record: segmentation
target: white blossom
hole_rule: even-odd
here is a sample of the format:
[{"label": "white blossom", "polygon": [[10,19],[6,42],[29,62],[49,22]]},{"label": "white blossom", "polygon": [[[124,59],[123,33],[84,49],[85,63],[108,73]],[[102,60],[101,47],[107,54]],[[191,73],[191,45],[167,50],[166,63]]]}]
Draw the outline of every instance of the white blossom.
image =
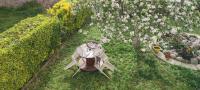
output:
[{"label": "white blossom", "polygon": [[151,39],[151,43],[152,42],[156,43],[157,39],[161,37],[164,31],[165,32],[169,32],[173,34],[177,34],[182,30],[180,29],[185,29],[189,31],[193,31],[194,28],[200,28],[200,16],[195,15],[195,10],[197,7],[195,0],[184,0],[183,6],[181,0],[162,0],[164,4],[160,3],[160,0],[154,0],[154,2],[151,1],[153,0],[121,0],[121,3],[116,0],[88,0],[90,1],[87,6],[91,6],[96,10],[92,10],[95,14],[91,18],[93,23],[97,23],[98,26],[101,31],[105,32],[106,36],[119,39],[127,43],[128,42],[132,41],[133,36],[138,36],[142,42],[146,43],[148,40],[146,39]]}]

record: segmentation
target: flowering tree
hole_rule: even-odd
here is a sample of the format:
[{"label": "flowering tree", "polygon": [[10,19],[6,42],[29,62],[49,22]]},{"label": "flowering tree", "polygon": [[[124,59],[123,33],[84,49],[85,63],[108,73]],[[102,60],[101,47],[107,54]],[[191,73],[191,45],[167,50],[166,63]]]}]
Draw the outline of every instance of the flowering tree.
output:
[{"label": "flowering tree", "polygon": [[92,17],[93,21],[98,24],[99,28],[100,29],[104,32],[107,37],[111,38],[115,38],[119,40],[123,40],[125,43],[132,42],[134,48],[138,48],[142,45],[140,44],[147,45],[154,40],[154,44],[157,38],[161,38],[162,35],[167,32],[171,32],[173,34],[186,30],[192,31],[194,29],[199,27],[200,25],[200,16],[198,11],[196,10],[197,6],[197,2],[194,0],[90,0],[87,4],[87,6],[92,8],[94,14]]}]

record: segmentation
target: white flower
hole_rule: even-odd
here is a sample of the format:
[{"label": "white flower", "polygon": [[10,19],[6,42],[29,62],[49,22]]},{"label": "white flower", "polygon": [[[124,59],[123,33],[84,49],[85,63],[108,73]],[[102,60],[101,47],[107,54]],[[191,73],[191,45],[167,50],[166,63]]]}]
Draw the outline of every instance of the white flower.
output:
[{"label": "white flower", "polygon": [[164,26],[165,23],[163,22],[161,22],[160,25]]},{"label": "white flower", "polygon": [[149,37],[146,33],[144,36],[144,40],[150,39],[149,38]]},{"label": "white flower", "polygon": [[134,36],[134,31],[131,31],[130,34],[132,36]]},{"label": "white flower", "polygon": [[191,32],[194,30],[191,28],[188,30]]},{"label": "white flower", "polygon": [[157,19],[157,22],[161,22],[163,20],[161,19]]},{"label": "white flower", "polygon": [[154,37],[151,37],[153,44],[156,44],[158,39],[157,36],[152,36]]},{"label": "white flower", "polygon": [[141,1],[139,6],[143,6],[145,4],[142,2]]},{"label": "white flower", "polygon": [[151,31],[153,34],[157,32],[157,29],[154,29]]},{"label": "white flower", "polygon": [[155,9],[156,8],[155,5],[151,5],[153,6],[150,8]]},{"label": "white flower", "polygon": [[[93,5],[96,10],[92,10],[97,14],[92,17],[92,21],[99,23],[101,23],[96,26],[101,26],[100,29],[108,35],[105,36],[112,37],[116,37],[120,40],[124,41],[125,42],[130,42],[133,36],[138,34],[143,43],[145,40],[151,42],[151,39],[152,39],[154,43],[158,40],[154,38],[159,38],[162,36],[162,32],[169,32],[172,34],[177,34],[179,30],[181,30],[182,29],[178,27],[186,28],[189,32],[194,30],[190,27],[193,25],[197,26],[199,29],[200,25],[200,22],[199,24],[200,19],[196,14],[195,16],[194,11],[197,7],[194,5],[197,3],[190,0],[184,0],[184,5],[180,5],[181,0],[163,0],[164,2],[166,1],[166,7],[163,7],[163,4],[159,3],[158,4],[159,0],[154,0],[156,2],[154,3],[151,2],[152,0],[122,0],[124,5],[125,6],[129,6],[128,9],[124,9],[122,14],[121,15],[123,6],[117,1],[119,0],[100,0],[103,2],[99,2],[99,0],[92,0],[94,5]],[[165,13],[159,12],[153,12],[159,10],[155,7],[161,8],[165,8],[167,12],[169,12],[170,16],[163,14]],[[177,24],[177,26],[171,26],[174,25],[173,23],[178,23],[178,19],[179,20],[185,23],[181,24]],[[149,37],[153,35],[154,36],[155,36],[153,39]],[[141,16],[140,12],[144,12]],[[136,33],[136,30],[140,30],[138,31]],[[172,19],[172,23],[171,25],[171,21]],[[127,35],[127,33],[129,34],[131,35]]]},{"label": "white flower", "polygon": [[89,32],[86,31],[84,31],[83,34],[85,35]]},{"label": "white flower", "polygon": [[92,26],[94,24],[92,23],[91,22],[89,26]]},{"label": "white flower", "polygon": [[162,33],[160,31],[157,36],[160,37],[162,36]]},{"label": "white flower", "polygon": [[78,32],[81,33],[83,32],[82,29],[79,29]]},{"label": "white flower", "polygon": [[102,43],[106,43],[111,42],[109,41],[111,40],[106,37],[102,37],[101,40]]},{"label": "white flower", "polygon": [[148,18],[143,18],[142,21],[149,21],[151,19],[147,17]]},{"label": "white flower", "polygon": [[189,6],[193,3],[192,2],[188,0],[185,0],[184,3]]},{"label": "white flower", "polygon": [[175,34],[177,34],[177,28],[172,28],[170,32],[170,33]]},{"label": "white flower", "polygon": [[127,41],[132,42],[132,40],[130,39]]},{"label": "white flower", "polygon": [[124,43],[128,43],[128,41],[126,40],[124,40]]},{"label": "white flower", "polygon": [[190,8],[193,10],[195,10],[195,7],[193,6]]},{"label": "white flower", "polygon": [[146,49],[144,48],[141,49],[142,52],[146,52]]},{"label": "white flower", "polygon": [[158,15],[155,15],[154,18],[157,19],[158,17]]}]

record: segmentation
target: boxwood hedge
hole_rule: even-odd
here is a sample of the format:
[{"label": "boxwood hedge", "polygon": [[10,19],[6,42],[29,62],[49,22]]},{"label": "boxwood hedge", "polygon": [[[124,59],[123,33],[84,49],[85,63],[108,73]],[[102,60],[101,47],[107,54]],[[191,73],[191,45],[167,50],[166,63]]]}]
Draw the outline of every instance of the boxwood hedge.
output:
[{"label": "boxwood hedge", "polygon": [[53,19],[49,17],[41,15],[38,15],[38,16],[25,19],[20,22],[8,30],[0,34],[0,89],[7,90],[14,90],[19,89],[32,77],[33,73],[37,71],[39,68],[41,63],[46,60],[48,56],[53,50],[56,47],[60,44],[60,32],[58,23],[56,19]]}]

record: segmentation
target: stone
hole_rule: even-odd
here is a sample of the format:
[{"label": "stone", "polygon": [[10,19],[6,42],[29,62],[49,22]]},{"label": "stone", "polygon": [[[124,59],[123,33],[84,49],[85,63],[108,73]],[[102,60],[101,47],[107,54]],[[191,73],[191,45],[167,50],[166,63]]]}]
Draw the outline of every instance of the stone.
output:
[{"label": "stone", "polygon": [[200,56],[197,56],[197,59],[200,60]]},{"label": "stone", "polygon": [[177,57],[175,58],[179,61],[183,61],[183,58],[181,57]]},{"label": "stone", "polygon": [[198,64],[200,64],[200,60],[198,60]]},{"label": "stone", "polygon": [[111,40],[106,37],[102,37],[101,39],[101,43],[106,43],[111,42],[109,41]]},{"label": "stone", "polygon": [[171,58],[175,59],[178,55],[179,54],[175,51],[177,50],[170,50],[171,55],[170,53]]},{"label": "stone", "polygon": [[200,56],[197,56],[198,62],[199,65],[200,63]]},{"label": "stone", "polygon": [[191,60],[191,64],[197,65],[198,63],[198,59],[196,58],[192,58]]},{"label": "stone", "polygon": [[187,60],[183,59],[183,62],[189,64],[191,64],[191,60]]},{"label": "stone", "polygon": [[187,44],[188,42],[189,41],[185,39],[183,40],[182,41],[183,44]]},{"label": "stone", "polygon": [[188,39],[193,42],[197,40],[199,38],[191,37]]},{"label": "stone", "polygon": [[165,56],[162,52],[158,52],[157,55],[160,59],[165,60],[166,60]]},{"label": "stone", "polygon": [[171,58],[175,59],[177,56],[176,54],[172,53],[171,54]]},{"label": "stone", "polygon": [[191,47],[196,48],[200,47],[200,40],[198,40],[200,39],[196,40],[193,42],[192,43]]},{"label": "stone", "polygon": [[197,52],[199,55],[200,58],[200,50],[197,50]]}]

